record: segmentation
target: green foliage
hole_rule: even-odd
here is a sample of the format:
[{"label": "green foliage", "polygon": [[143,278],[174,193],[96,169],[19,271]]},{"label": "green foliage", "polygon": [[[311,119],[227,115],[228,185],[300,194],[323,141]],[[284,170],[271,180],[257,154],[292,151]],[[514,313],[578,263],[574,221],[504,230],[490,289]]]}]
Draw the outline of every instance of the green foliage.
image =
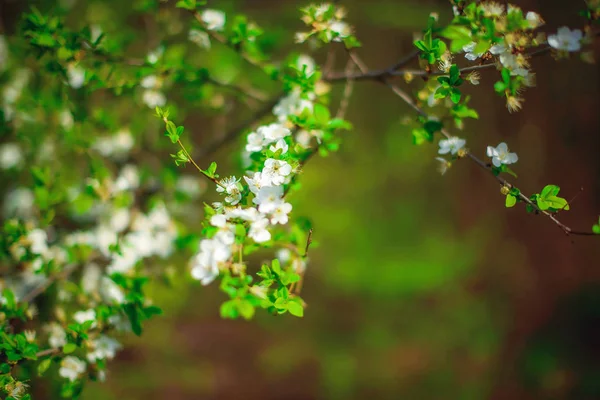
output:
[{"label": "green foliage", "polygon": [[540,194],[534,194],[532,197],[532,201],[535,201],[540,210],[545,211],[556,212],[564,210],[569,210],[569,205],[566,199],[558,196],[560,189],[557,185],[546,185]]},{"label": "green foliage", "polygon": [[429,64],[433,64],[441,59],[442,56],[447,50],[446,44],[441,39],[433,38],[433,31],[430,27],[425,33],[422,40],[416,40],[414,43],[415,47],[420,50],[420,58],[427,61]]}]

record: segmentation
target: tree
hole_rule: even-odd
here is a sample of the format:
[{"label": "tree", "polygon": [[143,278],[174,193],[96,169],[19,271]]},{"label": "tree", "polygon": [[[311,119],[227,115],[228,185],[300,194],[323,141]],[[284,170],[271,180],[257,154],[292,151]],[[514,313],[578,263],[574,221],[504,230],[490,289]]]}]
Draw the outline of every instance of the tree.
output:
[{"label": "tree", "polygon": [[[122,6],[120,19],[106,22],[106,33],[97,25],[81,26],[63,5],[45,13],[33,8],[23,15],[16,34],[0,40],[0,66],[3,89],[1,167],[11,181],[4,198],[5,218],[1,243],[2,270],[0,386],[10,398],[27,398],[28,381],[45,374],[56,377],[64,397],[78,397],[87,379],[103,380],[107,363],[121,347],[115,336],[129,332],[141,335],[144,321],[162,312],[145,293],[146,282],[157,276],[170,278],[164,260],[173,259],[181,266],[190,258],[189,276],[205,286],[216,280],[228,299],[220,306],[221,317],[251,319],[257,309],[303,317],[305,304],[300,294],[313,233],[309,219],[295,215],[287,194],[301,189],[301,168],[316,155],[327,156],[341,146],[342,131],[353,129],[345,114],[355,83],[368,80],[384,84],[415,111],[410,131],[416,146],[440,139],[437,159],[442,174],[455,164],[471,162],[499,182],[507,208],[522,203],[526,212],[546,217],[568,235],[594,235],[600,233],[600,222],[587,231],[571,229],[557,217],[571,206],[552,183],[531,195],[523,194],[506,176],[517,177],[511,167],[519,158],[505,143],[487,147],[484,158],[453,133],[480,116],[463,93],[464,85],[478,85],[480,72],[498,73],[494,91],[504,98],[509,112],[523,109],[522,93],[535,82],[529,58],[552,55],[558,60],[578,55],[585,61],[592,56],[585,48],[595,39],[600,3],[588,0],[583,30],[564,28],[545,36],[540,15],[492,2],[452,1],[453,19],[442,24],[433,12],[414,44],[414,51],[386,69],[370,71],[356,51],[361,45],[340,6],[333,4],[310,5],[299,10],[305,29],[295,34],[296,51],[328,46],[330,54],[321,66],[310,56],[293,51],[277,58],[268,33],[244,16],[209,8],[202,1],[184,0],[173,3],[148,0]],[[188,116],[197,113],[235,117],[241,107],[248,116],[206,144],[195,138],[209,129],[182,125]],[[241,172],[222,171],[211,159],[212,152],[240,138],[244,142],[238,156]],[[156,26],[149,38],[139,38],[125,21],[135,15]],[[346,50],[348,61],[343,71],[336,71],[332,55],[336,47]],[[204,204],[201,225],[198,201],[207,189],[221,201]],[[266,255],[271,261],[258,266],[248,262],[255,254]],[[227,67],[239,62],[244,73],[233,79]],[[331,95],[339,83],[342,96],[339,104],[332,103]],[[149,41],[153,47],[142,57],[132,57]],[[393,80],[402,76],[416,97]],[[464,53],[468,63],[454,62],[454,57]]]}]

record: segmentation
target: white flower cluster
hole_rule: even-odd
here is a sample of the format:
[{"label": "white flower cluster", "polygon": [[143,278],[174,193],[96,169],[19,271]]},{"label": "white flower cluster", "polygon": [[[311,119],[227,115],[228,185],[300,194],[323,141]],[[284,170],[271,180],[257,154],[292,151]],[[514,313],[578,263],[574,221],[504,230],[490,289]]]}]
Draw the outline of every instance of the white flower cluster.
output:
[{"label": "white flower cluster", "polygon": [[16,71],[8,83],[6,83],[2,90],[2,107],[4,114],[5,121],[10,121],[14,119],[16,115],[15,105],[21,96],[23,91],[29,82],[31,74],[30,70],[23,68]]},{"label": "white flower cluster", "polygon": [[[243,178],[253,196],[252,206],[239,206],[245,189],[240,179],[234,176],[221,179],[218,183],[216,191],[224,195],[224,203],[214,203],[213,207],[218,213],[210,218],[210,225],[217,231],[209,238],[201,240],[198,253],[192,258],[191,275],[205,285],[209,284],[219,275],[219,271],[229,266],[233,256],[239,248],[235,241],[236,235],[236,225],[248,226],[247,236],[256,243],[266,243],[273,237],[269,229],[275,226],[287,224],[289,214],[292,210],[292,205],[284,200],[284,185],[289,184],[297,169],[287,161],[290,145],[294,143],[288,119],[290,115],[298,115],[306,109],[313,111],[313,101],[304,99],[298,90],[293,90],[273,108],[273,114],[279,122],[267,124],[259,127],[248,135],[245,147],[246,154],[259,153],[269,151],[275,154],[271,157],[266,158],[259,171],[248,171]],[[302,131],[304,136],[297,136],[298,141],[305,147],[309,147],[311,137],[320,137],[320,133]],[[314,70],[314,61],[305,55],[298,61],[300,70],[304,65],[307,71]],[[306,96],[315,100],[316,93],[311,93]]]},{"label": "white flower cluster", "polygon": [[571,30],[567,27],[562,27],[558,29],[557,33],[548,36],[548,44],[553,48],[560,51],[569,52],[575,52],[581,50],[581,42],[583,38],[582,30],[577,29]]},{"label": "white flower cluster", "polygon": [[163,83],[161,79],[154,75],[149,75],[144,77],[140,83],[140,85],[144,90],[142,96],[142,100],[149,108],[153,109],[157,107],[161,107],[165,105],[167,100],[165,94],[160,90]]},{"label": "white flower cluster", "polygon": [[[498,168],[502,165],[515,164],[518,160],[518,154],[510,152],[506,143],[502,141],[497,147],[488,146],[486,153],[488,157],[492,158],[492,164]],[[457,155],[461,150],[465,149],[466,140],[456,137],[451,137],[446,139],[440,140],[438,153],[442,155],[448,154]],[[435,159],[440,162],[439,169],[442,176],[452,164],[444,158],[439,157]]]},{"label": "white flower cluster", "polygon": [[130,151],[134,145],[134,139],[131,133],[128,129],[121,129],[116,134],[97,138],[91,147],[103,156],[112,158],[118,160],[123,159]]},{"label": "white flower cluster", "polygon": [[[499,44],[494,45],[488,50],[491,54],[497,56],[500,64],[509,70],[513,76],[521,76],[525,78],[525,85],[529,86],[533,86],[534,82],[534,76],[528,68],[529,63],[526,57],[515,50],[516,43],[506,40]],[[483,2],[478,6],[482,8],[486,16],[498,18],[502,17],[506,13],[509,17],[512,13],[521,15],[522,11],[518,7],[509,4],[506,10],[504,5],[494,2]],[[483,56],[485,52],[475,53],[476,42],[472,42],[462,47],[466,58],[472,62]],[[525,17],[528,24],[528,30],[533,30],[544,24],[540,15],[534,12],[528,12]]]},{"label": "white flower cluster", "polygon": [[352,35],[352,27],[343,20],[346,15],[345,9],[329,3],[321,3],[323,4],[310,6],[303,10],[304,14],[302,21],[313,29],[309,32],[296,32],[295,37],[296,43],[304,43],[310,37],[315,34],[324,34],[323,40],[328,43],[332,41],[336,42],[340,42]]},{"label": "white flower cluster", "polygon": [[224,12],[218,10],[210,9],[206,9],[202,12],[201,17],[202,21],[205,25],[206,29],[213,31],[222,31],[224,28],[226,20],[226,16]]}]

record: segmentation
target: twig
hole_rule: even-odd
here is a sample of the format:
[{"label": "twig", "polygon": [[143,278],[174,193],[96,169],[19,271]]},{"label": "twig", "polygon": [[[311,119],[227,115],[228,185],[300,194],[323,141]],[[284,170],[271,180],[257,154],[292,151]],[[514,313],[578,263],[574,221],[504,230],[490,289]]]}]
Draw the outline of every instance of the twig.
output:
[{"label": "twig", "polygon": [[213,30],[208,29],[202,18],[201,14],[196,10],[190,10],[191,13],[197,21],[202,27],[209,36],[211,38],[219,42],[239,54],[244,61],[253,66],[265,72],[267,66],[261,62],[253,59],[243,50],[241,46],[234,46],[229,43],[226,37]]},{"label": "twig", "polygon": [[[573,235],[590,236],[595,235],[592,231],[577,231],[572,229],[557,219],[555,215],[545,210],[541,210],[529,197],[520,192],[519,195],[520,200],[531,206],[533,209],[549,218],[553,222],[567,235]],[[392,84],[387,81],[387,77],[372,78],[390,87],[389,88],[420,115],[427,118],[428,114],[416,104],[407,93],[396,85]],[[503,178],[493,173],[492,167],[468,151],[466,157],[483,169],[487,171],[502,185],[510,189],[516,187]],[[440,132],[445,138],[450,138],[453,136],[443,127]],[[355,54],[351,58],[358,65],[365,66]]]},{"label": "twig", "polygon": [[177,142],[189,161],[190,161],[197,170],[207,178],[213,182],[217,185],[222,187],[222,184],[215,178],[211,176],[205,171],[202,168],[201,169],[188,152],[185,147],[182,143],[178,138]]},{"label": "twig", "polygon": [[67,278],[70,274],[74,272],[78,266],[78,264],[74,264],[66,267],[62,272],[48,278],[42,283],[23,296],[21,302],[25,303],[29,303],[42,293],[56,281],[58,280]]},{"label": "twig", "polygon": [[58,348],[54,348],[50,349],[47,349],[36,353],[36,357],[38,358],[50,355],[54,355],[59,353],[62,351]]},{"label": "twig", "polygon": [[[346,113],[349,104],[349,100],[351,96],[353,89],[354,85],[354,81],[349,79],[346,83],[340,104],[338,110],[336,114],[336,118],[343,119]],[[354,68],[354,64],[352,60],[349,60],[347,65],[346,70],[350,75]]]},{"label": "twig", "polygon": [[[342,81],[347,79],[360,80],[378,80],[385,79],[390,77],[412,75],[413,76],[441,76],[448,75],[448,72],[439,71],[433,72],[421,70],[409,69],[400,69],[403,65],[399,63],[386,69],[380,70],[365,71],[364,73],[347,75],[345,72],[341,73],[333,73],[324,77],[324,81],[333,82]],[[497,64],[493,61],[477,65],[460,68],[459,72],[464,73],[479,70],[496,68]],[[528,57],[533,57],[542,55],[551,51],[551,46],[545,45],[525,55]],[[411,53],[407,59],[411,59],[415,55]]]},{"label": "twig", "polygon": [[210,156],[227,143],[236,139],[244,129],[253,124],[257,121],[270,113],[275,105],[277,104],[284,95],[283,94],[273,97],[269,102],[265,103],[263,107],[257,111],[248,119],[233,128],[220,138],[218,138],[198,152],[198,158],[204,158]]},{"label": "twig", "polygon": [[208,82],[218,87],[230,90],[234,92],[250,98],[259,102],[263,102],[266,100],[264,94],[261,93],[251,88],[243,88],[235,85],[224,83],[212,78],[208,78]]},{"label": "twig", "polygon": [[310,245],[312,243],[312,239],[313,229],[311,228],[308,233],[307,242],[305,247],[305,251],[303,257],[303,258],[307,258]]}]

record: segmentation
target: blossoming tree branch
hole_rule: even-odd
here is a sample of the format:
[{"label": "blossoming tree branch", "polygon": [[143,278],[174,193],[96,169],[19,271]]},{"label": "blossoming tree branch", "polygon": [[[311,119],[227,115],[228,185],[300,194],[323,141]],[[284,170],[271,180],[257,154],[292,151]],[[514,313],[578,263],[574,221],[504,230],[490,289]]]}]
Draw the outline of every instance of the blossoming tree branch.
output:
[{"label": "blossoming tree branch", "polygon": [[[218,284],[226,299],[220,308],[221,317],[251,319],[257,310],[302,317],[306,306],[301,294],[313,233],[309,219],[296,214],[288,194],[301,189],[301,172],[314,156],[334,152],[341,146],[342,131],[353,129],[345,115],[355,82],[372,81],[384,84],[415,112],[410,133],[416,145],[437,142],[437,157],[431,156],[442,174],[461,160],[469,160],[499,182],[506,208],[522,203],[526,212],[544,216],[569,235],[600,235],[600,223],[590,218],[589,229],[572,229],[558,218],[572,206],[552,183],[533,194],[524,194],[513,182],[520,157],[505,143],[493,144],[484,149],[469,149],[466,140],[451,132],[468,128],[468,120],[479,118],[462,89],[467,85],[478,85],[480,73],[496,74],[493,90],[505,100],[510,113],[524,108],[524,91],[536,83],[529,59],[539,57],[594,59],[588,48],[598,34],[600,0],[587,0],[582,26],[561,28],[556,32],[545,32],[543,18],[537,13],[490,1],[450,0],[454,18],[443,23],[433,12],[414,42],[414,50],[385,70],[372,70],[360,59],[357,32],[346,22],[344,9],[336,4],[309,5],[298,10],[306,29],[295,34],[296,47],[285,57],[275,59],[263,40],[264,31],[247,17],[209,8],[200,0],[169,2],[147,0],[132,6],[131,14],[143,16],[146,21],[159,14],[164,25],[149,23],[144,56],[130,57],[141,44],[110,22],[73,27],[65,22],[70,11],[64,4],[48,14],[34,8],[23,16],[14,36],[0,36],[0,76],[2,88],[0,167],[11,183],[3,191],[3,230],[0,242],[0,337],[0,391],[9,399],[29,399],[28,387],[46,378],[64,398],[78,398],[88,380],[106,380],[107,364],[121,348],[119,338],[130,333],[141,335],[145,320],[162,313],[145,291],[149,280],[160,275],[167,282],[180,272],[168,264],[185,265],[186,275],[203,285]],[[212,129],[208,126],[185,126],[186,117],[199,113],[222,117],[218,136],[200,146],[194,136]],[[210,159],[215,151],[242,140],[236,149],[240,170],[226,171]],[[329,56],[320,67],[309,53],[322,46],[329,46]],[[348,58],[343,71],[334,64],[334,48],[345,48]],[[341,84],[342,101],[335,105],[330,97],[337,84]],[[238,66],[222,68],[235,57]]]}]

